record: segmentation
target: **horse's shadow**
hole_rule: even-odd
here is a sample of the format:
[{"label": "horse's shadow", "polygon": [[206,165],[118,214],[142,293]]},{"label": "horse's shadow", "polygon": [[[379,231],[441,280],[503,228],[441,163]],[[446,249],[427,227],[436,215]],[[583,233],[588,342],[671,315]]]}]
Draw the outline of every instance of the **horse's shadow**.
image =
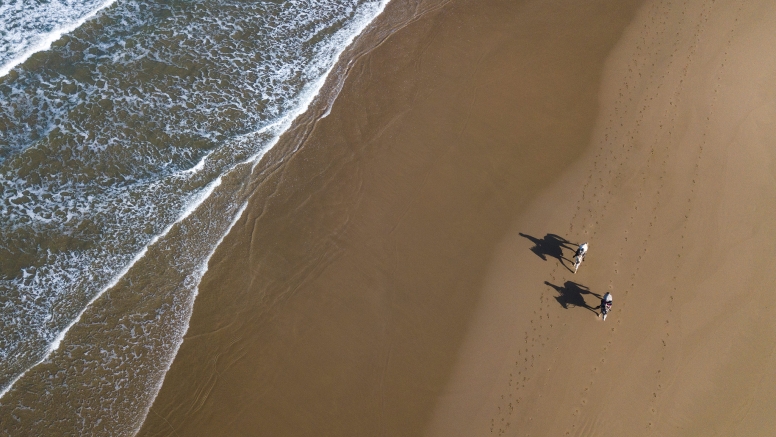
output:
[{"label": "horse's shadow", "polygon": [[531,241],[535,245],[529,249],[542,259],[546,261],[548,257],[555,258],[568,268],[563,260],[571,262],[571,260],[564,257],[563,249],[575,250],[574,245],[567,240],[555,234],[547,234],[541,240],[527,234],[519,233],[519,235]]},{"label": "horse's shadow", "polygon": [[555,298],[561,306],[565,309],[572,307],[583,307],[597,313],[598,305],[594,306],[589,306],[585,300],[584,295],[591,295],[600,300],[602,298],[599,294],[591,292],[588,287],[571,281],[567,281],[561,286],[555,285],[549,282],[545,281],[545,284],[556,290],[559,294]]}]

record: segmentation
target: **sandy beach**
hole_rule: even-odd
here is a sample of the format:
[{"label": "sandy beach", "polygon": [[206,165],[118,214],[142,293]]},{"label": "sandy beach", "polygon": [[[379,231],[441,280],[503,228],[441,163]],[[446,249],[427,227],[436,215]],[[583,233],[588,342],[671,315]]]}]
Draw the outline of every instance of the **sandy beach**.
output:
[{"label": "sandy beach", "polygon": [[[394,0],[349,55],[353,61],[330,110],[310,111],[257,168],[249,207],[218,249],[201,284],[186,337],[139,434],[143,436],[412,436],[481,436],[768,435],[775,428],[776,388],[768,376],[776,372],[776,311],[772,297],[776,244],[776,103],[775,4],[767,1],[456,1],[429,3]],[[588,241],[591,249],[576,275],[570,268],[574,247]],[[602,322],[595,307],[607,290],[614,295],[613,312]]]}]

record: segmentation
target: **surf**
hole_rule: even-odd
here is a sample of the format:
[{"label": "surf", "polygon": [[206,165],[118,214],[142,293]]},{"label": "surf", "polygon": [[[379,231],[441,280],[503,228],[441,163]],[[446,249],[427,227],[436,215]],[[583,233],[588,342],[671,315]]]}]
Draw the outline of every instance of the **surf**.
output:
[{"label": "surf", "polygon": [[[269,47],[282,38],[296,41],[300,64],[283,60],[289,54],[264,52],[255,47],[243,50],[221,48],[231,40],[210,35],[207,39],[226,56],[213,62],[230,65],[250,81],[245,85],[196,91],[210,77],[186,73],[203,48],[190,40],[223,22],[224,11],[246,13],[225,3],[212,18],[194,20],[202,10],[172,10],[163,5],[144,11],[140,2],[120,3],[99,13],[96,24],[64,36],[47,55],[54,63],[76,56],[75,68],[51,71],[17,68],[16,77],[0,79],[0,103],[9,103],[0,118],[13,127],[0,138],[4,159],[0,164],[0,205],[8,232],[1,245],[24,249],[24,238],[68,235],[62,247],[44,247],[38,258],[16,270],[8,263],[1,265],[0,288],[20,305],[4,309],[2,331],[10,333],[0,344],[0,354],[12,367],[5,367],[0,415],[8,414],[15,384],[22,379],[41,381],[53,402],[81,394],[55,385],[52,371],[72,371],[86,379],[100,371],[122,381],[129,360],[151,370],[132,384],[149,398],[145,403],[134,397],[132,424],[108,416],[100,419],[125,430],[141,424],[185,335],[198,284],[214,251],[245,208],[247,197],[240,185],[293,122],[314,101],[344,50],[384,9],[388,0],[334,6],[330,3],[290,2],[297,9],[321,4],[324,12],[294,25],[313,31],[307,34],[283,24],[264,41]],[[84,325],[119,302],[111,293],[117,284],[133,283],[165,247],[185,247],[174,262],[182,281],[168,286],[179,289],[166,324],[150,334],[131,325],[111,327],[121,333],[104,341],[162,345],[154,362],[116,352],[123,344],[102,344],[96,337],[82,345]],[[86,363],[76,371],[68,368],[73,347],[105,351],[114,361]],[[151,75],[152,81],[137,82],[135,65],[175,72],[172,77],[189,79],[188,89],[179,82],[165,88],[171,76]],[[266,24],[299,15],[293,10],[262,14]],[[246,71],[245,58],[259,51],[264,63]],[[182,56],[170,58],[170,37],[187,48]],[[225,35],[244,29],[239,21],[228,26]],[[137,29],[146,29],[157,19],[153,34],[136,34]],[[319,32],[324,36],[312,52],[310,41]],[[101,402],[115,403],[128,394],[121,393]],[[97,230],[96,234],[72,233],[82,227]],[[91,113],[100,114],[97,120],[76,117]],[[140,120],[142,137],[132,137]],[[123,23],[115,29],[104,29],[112,23]],[[149,137],[149,132],[161,132],[161,138]],[[81,127],[88,121],[97,132]],[[72,45],[86,49],[74,54]],[[74,242],[83,249],[69,249]]]}]

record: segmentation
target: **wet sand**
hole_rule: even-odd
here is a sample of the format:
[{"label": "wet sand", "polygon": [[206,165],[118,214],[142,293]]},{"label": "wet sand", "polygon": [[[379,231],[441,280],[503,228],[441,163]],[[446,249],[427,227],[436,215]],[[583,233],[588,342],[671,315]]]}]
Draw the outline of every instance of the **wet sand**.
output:
[{"label": "wet sand", "polygon": [[[405,25],[390,27],[392,14],[415,10],[408,3],[392,2],[381,20],[389,30],[374,50],[360,51],[328,116],[312,117],[283,141],[259,170],[250,206],[216,253],[200,288],[188,334],[139,435],[649,435],[764,435],[774,428],[775,391],[767,376],[776,371],[774,310],[769,287],[774,281],[776,189],[773,140],[776,136],[776,56],[771,51],[776,9],[766,1],[687,1],[682,3],[622,1],[576,2],[450,2],[431,8]],[[590,241],[590,252],[576,276],[568,269],[573,244]],[[602,322],[593,308],[606,290],[614,293],[614,312]]]}]

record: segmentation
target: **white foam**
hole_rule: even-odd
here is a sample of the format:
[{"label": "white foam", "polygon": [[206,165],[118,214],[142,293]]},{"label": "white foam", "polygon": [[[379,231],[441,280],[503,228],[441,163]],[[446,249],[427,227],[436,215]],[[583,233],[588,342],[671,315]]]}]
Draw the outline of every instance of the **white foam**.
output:
[{"label": "white foam", "polygon": [[[313,79],[300,90],[289,87],[281,81],[283,74],[289,74],[281,71],[274,75],[277,63],[269,63],[260,67],[258,72],[262,78],[269,78],[274,87],[262,89],[252,88],[245,91],[257,95],[265,95],[267,100],[272,100],[267,113],[254,118],[263,120],[276,115],[280,117],[248,134],[242,136],[246,142],[262,134],[268,134],[272,137],[256,152],[249,150],[250,156],[239,155],[241,161],[235,164],[231,160],[227,163],[219,149],[209,152],[193,167],[169,176],[189,180],[188,176],[197,175],[196,181],[214,173],[221,175],[190,199],[184,210],[175,217],[171,210],[172,223],[154,236],[133,255],[131,251],[122,259],[94,263],[87,260],[90,254],[66,254],[63,263],[57,265],[61,279],[54,277],[53,281],[65,281],[56,287],[64,290],[73,289],[68,284],[77,283],[79,271],[94,277],[112,277],[111,282],[100,288],[77,313],[62,331],[57,332],[52,342],[46,347],[44,356],[14,378],[0,393],[0,399],[30,370],[48,359],[54,351],[58,350],[67,333],[78,322],[89,308],[108,290],[115,286],[129,271],[133,266],[147,254],[149,248],[170,232],[173,227],[188,217],[207,200],[221,183],[222,179],[240,165],[256,165],[266,153],[275,145],[282,134],[298,116],[306,111],[317,96],[340,56],[356,37],[383,11],[389,0],[383,0],[376,4],[370,4],[355,15],[354,20],[338,31],[309,65],[298,64],[296,74],[303,70],[303,77]],[[140,217],[154,211],[155,206],[142,203],[133,198],[142,191],[118,189],[106,193],[98,192],[100,196],[115,196],[116,202],[101,203],[93,197],[76,197],[84,192],[84,186],[66,186],[58,186],[59,192],[42,186],[37,196],[52,204],[51,210],[66,210],[67,217],[88,212],[93,213],[108,208],[137,208],[130,217]],[[168,97],[165,93],[157,93],[150,86],[150,91],[138,88],[129,90],[125,94],[113,99],[116,106],[126,107],[139,100],[141,94],[144,100],[150,101],[155,109],[169,108]],[[30,282],[28,289],[42,289],[44,284],[38,282],[52,279],[45,277],[44,270],[51,269],[48,264],[25,276],[25,280]],[[203,276],[210,258],[247,205],[241,205],[238,215],[201,265],[199,270]],[[53,108],[63,107],[62,113],[67,110],[67,105],[72,103],[67,95],[55,94],[50,101]],[[131,59],[149,55],[148,46],[136,45],[136,51],[126,50],[121,56]],[[207,135],[208,124],[197,125],[195,121],[190,124],[174,127],[181,131],[190,129]],[[204,109],[201,113],[209,119],[219,119],[221,108],[215,104]],[[183,96],[184,101],[191,95],[195,104],[200,105],[207,101],[208,95],[201,99],[198,90],[194,89]],[[69,129],[85,138],[89,134],[73,124],[58,126],[62,131]],[[149,193],[162,188],[165,181],[159,180],[146,187]],[[181,333],[174,353],[166,365],[168,370],[184,337]],[[192,306],[202,275],[195,274],[196,283],[193,287]],[[181,319],[185,326],[184,334],[188,328],[190,312]],[[92,153],[95,146],[88,145],[83,148],[82,153]],[[25,181],[16,180],[12,182],[22,190]],[[114,274],[117,262],[128,263]],[[152,397],[155,398],[162,383],[163,377]],[[104,86],[86,92],[104,91]],[[150,195],[145,201],[158,199]],[[107,7],[116,0],[103,3]],[[296,94],[298,90],[296,97],[289,98],[289,93]],[[12,178],[8,173],[2,178]],[[122,138],[114,140],[120,144]],[[63,194],[63,190],[67,190],[69,194]],[[49,254],[52,259],[57,255]]]},{"label": "white foam", "polygon": [[53,42],[57,41],[62,35],[69,33],[76,29],[92,18],[96,16],[98,12],[112,5],[117,0],[107,0],[102,3],[97,5],[92,11],[71,22],[61,25],[46,33],[37,35],[32,38],[32,42],[26,47],[16,56],[7,61],[0,66],[0,77],[7,75],[14,67],[24,62],[35,53],[49,49]]},{"label": "white foam", "polygon": [[208,158],[212,153],[213,152],[210,152],[204,156],[196,165],[189,169],[183,171],[182,174],[187,174],[189,175],[197,173],[203,169]]},{"label": "white foam", "polygon": [[94,302],[98,299],[107,291],[115,286],[138,261],[144,257],[150,247],[170,232],[174,226],[184,220],[202,204],[222,182],[222,177],[219,177],[203,189],[193,200],[180,216],[162,232],[152,238],[148,244],[139,251],[129,263],[114,277],[112,281],[92,297],[77,315],[55,338],[49,345],[44,355],[41,359],[18,375],[5,387],[0,392],[0,399],[12,388],[14,384],[30,370],[47,360],[50,355],[60,347],[62,341],[71,328],[78,323],[83,315],[91,306]]}]

